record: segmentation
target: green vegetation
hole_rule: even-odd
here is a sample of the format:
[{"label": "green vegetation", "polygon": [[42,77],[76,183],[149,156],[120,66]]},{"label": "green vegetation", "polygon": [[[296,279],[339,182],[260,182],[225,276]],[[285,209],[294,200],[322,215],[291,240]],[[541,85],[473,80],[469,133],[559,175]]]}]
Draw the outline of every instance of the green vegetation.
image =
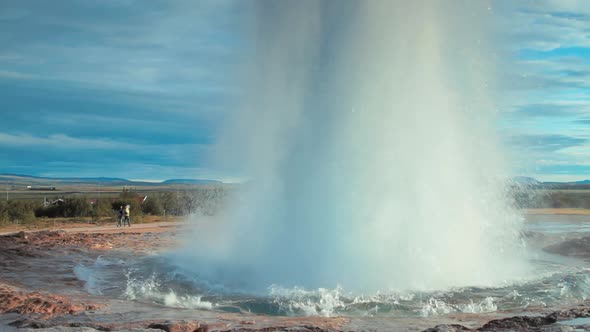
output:
[{"label": "green vegetation", "polygon": [[569,208],[580,209],[590,209],[590,187],[585,185],[557,184],[542,184],[535,183],[531,184],[514,184],[508,188],[507,194],[513,198],[515,207],[525,209]]},{"label": "green vegetation", "polygon": [[13,223],[25,224],[34,222],[36,220],[35,211],[38,208],[43,205],[40,203],[28,201],[0,201],[0,224],[4,225],[8,224]]},{"label": "green vegetation", "polygon": [[61,197],[57,196],[46,200],[48,204],[44,204],[42,200],[30,199],[16,199],[0,201],[0,225],[19,224],[31,224],[38,220],[49,218],[89,218],[93,220],[98,220],[102,218],[116,218],[121,206],[130,205],[132,218],[145,215],[160,216],[181,216],[196,213],[206,215],[214,215],[220,208],[227,194],[227,190],[223,188],[211,187],[207,187],[189,190],[158,192],[147,193],[147,198],[142,194],[127,190],[122,191],[117,197],[110,197],[92,198],[84,196]]},{"label": "green vegetation", "polygon": [[569,208],[590,209],[590,190],[544,190],[540,191],[524,192],[515,195],[517,206],[524,208]]},{"label": "green vegetation", "polygon": [[[43,196],[15,198],[7,200],[0,200],[0,225],[21,224],[31,224],[52,218],[76,218],[84,220],[102,220],[107,219],[113,221],[118,215],[118,211],[121,206],[130,205],[132,218],[139,222],[146,216],[182,216],[191,214],[214,215],[221,209],[230,191],[227,187],[217,186],[205,186],[180,190],[169,190],[137,193],[129,190],[124,190],[120,192],[103,193],[89,192],[82,194],[76,192],[69,195],[54,195],[46,198],[48,203],[44,204]],[[521,186],[510,188],[509,193],[514,199],[514,204],[520,208],[575,208],[590,209],[590,190],[551,189]]]}]

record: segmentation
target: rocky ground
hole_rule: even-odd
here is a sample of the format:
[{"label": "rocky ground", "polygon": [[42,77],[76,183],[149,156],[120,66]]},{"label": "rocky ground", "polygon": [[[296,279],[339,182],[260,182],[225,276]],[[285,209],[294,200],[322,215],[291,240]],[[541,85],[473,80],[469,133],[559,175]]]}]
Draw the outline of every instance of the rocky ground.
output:
[{"label": "rocky ground", "polygon": [[[123,232],[93,233],[77,233],[62,231],[21,232],[0,236],[0,330],[68,331],[166,331],[170,332],[201,331],[275,331],[297,327],[296,331],[335,331],[348,321],[344,318],[287,318],[273,319],[269,317],[241,315],[224,313],[185,311],[173,308],[162,308],[156,306],[94,296],[84,293],[83,283],[76,278],[72,271],[77,262],[95,258],[106,251],[118,250],[139,255],[171,246],[176,231],[175,227],[163,231],[144,227],[135,232],[127,229]],[[169,317],[179,319],[165,319]]]},{"label": "rocky ground", "polygon": [[[561,331],[590,330],[590,322],[582,318],[590,317],[590,305],[583,304],[573,308],[547,308],[518,313],[502,312],[487,314],[466,314],[444,317],[399,319],[383,317],[376,318],[368,317],[349,318],[345,317],[271,317],[263,315],[218,312],[210,310],[185,310],[92,295],[85,292],[81,281],[76,278],[72,271],[77,262],[95,258],[108,250],[120,250],[137,255],[166,248],[172,245],[178,225],[173,227],[153,229],[148,228],[138,231],[127,229],[125,233],[117,231],[85,233],[58,231],[22,232],[0,236],[0,331],[59,332],[131,331],[138,332],[255,331],[490,331]],[[590,239],[581,239],[574,245],[557,244],[548,249],[561,254],[576,255],[587,255],[590,247]],[[561,324],[578,318],[569,325]]]}]

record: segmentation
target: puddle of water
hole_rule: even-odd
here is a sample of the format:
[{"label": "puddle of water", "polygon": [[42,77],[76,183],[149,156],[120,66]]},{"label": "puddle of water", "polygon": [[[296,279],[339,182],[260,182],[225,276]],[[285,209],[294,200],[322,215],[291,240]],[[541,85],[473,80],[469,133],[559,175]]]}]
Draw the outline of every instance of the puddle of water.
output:
[{"label": "puddle of water", "polygon": [[558,322],[558,324],[574,326],[585,325],[590,325],[590,317],[580,317],[582,318],[577,318],[565,321],[562,321]]}]

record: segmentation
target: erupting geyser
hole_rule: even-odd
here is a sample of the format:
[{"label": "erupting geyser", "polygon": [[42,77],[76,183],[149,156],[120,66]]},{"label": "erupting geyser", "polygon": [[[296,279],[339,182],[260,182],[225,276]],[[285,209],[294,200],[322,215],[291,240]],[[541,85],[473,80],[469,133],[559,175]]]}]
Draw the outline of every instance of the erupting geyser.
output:
[{"label": "erupting geyser", "polygon": [[199,249],[187,248],[191,268],[208,281],[243,290],[261,290],[275,284],[285,287],[301,286],[307,288],[342,286],[346,290],[366,292],[393,289],[441,289],[454,286],[498,284],[523,272],[525,265],[519,238],[520,219],[505,200],[503,163],[494,134],[494,59],[488,36],[493,11],[482,1],[295,1],[265,2],[252,10],[251,49],[245,52],[247,67],[243,76],[243,98],[217,149],[228,166],[245,174],[250,179],[222,220],[198,223],[195,242]]}]

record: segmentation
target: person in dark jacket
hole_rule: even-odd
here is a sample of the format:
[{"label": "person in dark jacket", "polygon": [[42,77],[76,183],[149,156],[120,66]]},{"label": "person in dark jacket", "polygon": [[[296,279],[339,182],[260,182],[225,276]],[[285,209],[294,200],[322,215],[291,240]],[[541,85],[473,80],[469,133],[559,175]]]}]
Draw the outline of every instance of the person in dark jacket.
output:
[{"label": "person in dark jacket", "polygon": [[124,209],[121,205],[118,214],[118,218],[117,227],[121,227],[123,222],[124,214]]}]

